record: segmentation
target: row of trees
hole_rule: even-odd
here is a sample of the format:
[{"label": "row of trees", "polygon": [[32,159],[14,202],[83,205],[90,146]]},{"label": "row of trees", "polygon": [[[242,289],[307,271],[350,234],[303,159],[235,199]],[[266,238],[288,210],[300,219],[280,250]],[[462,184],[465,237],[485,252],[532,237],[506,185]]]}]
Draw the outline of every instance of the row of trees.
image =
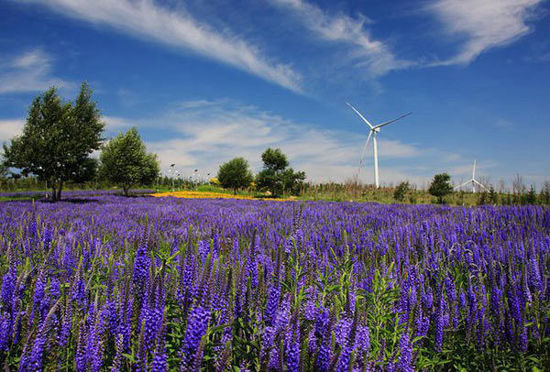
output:
[{"label": "row of trees", "polygon": [[[545,183],[538,195],[532,185],[528,191],[524,188],[514,187],[515,193],[498,193],[492,186],[487,190],[480,191],[476,204],[481,205],[489,204],[498,205],[518,205],[537,204],[550,205],[550,183]],[[446,196],[452,194],[454,189],[451,183],[451,179],[450,175],[445,173],[435,175],[428,190],[431,195],[437,197],[438,203],[443,203]],[[409,189],[409,182],[402,182],[394,189],[394,198],[399,201],[402,201]],[[464,197],[464,192],[460,191],[458,195]]]},{"label": "row of trees", "polygon": [[[83,83],[75,102],[63,102],[53,87],[34,99],[30,107],[22,134],[12,139],[9,144],[4,144],[2,169],[5,173],[10,168],[16,168],[23,176],[34,175],[51,189],[51,198],[54,202],[60,199],[64,184],[68,182],[82,183],[91,180],[98,175],[108,181],[121,186],[127,196],[131,185],[152,183],[159,175],[159,164],[155,154],[148,154],[144,144],[135,127],[126,133],[122,133],[104,145],[103,133],[105,128],[96,102],[92,100],[92,92],[88,84]],[[90,155],[100,149],[102,150],[98,161]]]},{"label": "row of trees", "polygon": [[[136,128],[132,128],[104,144],[103,134],[105,126],[89,86],[84,82],[74,102],[65,102],[59,97],[55,88],[51,88],[32,101],[22,134],[12,139],[10,143],[4,145],[3,161],[0,165],[0,176],[4,177],[13,168],[17,169],[13,176],[34,176],[52,190],[51,200],[60,200],[63,187],[67,182],[82,183],[98,178],[121,187],[127,196],[132,185],[151,185],[159,177],[160,169],[156,154],[147,153],[146,148]],[[217,178],[223,187],[235,191],[255,185],[257,190],[268,190],[274,196],[285,194],[298,194],[304,183],[306,173],[290,168],[287,156],[279,149],[268,148],[262,155],[263,169],[254,177],[245,158],[235,158],[220,166]],[[546,185],[538,196],[533,188],[527,192],[519,175],[513,184],[514,194],[501,195],[493,189],[480,193],[478,204],[550,204],[550,185]],[[445,197],[453,192],[450,176],[446,173],[435,175],[427,192],[436,197],[439,203],[443,203]],[[394,200],[403,201],[412,186],[407,182],[403,182],[394,189]],[[101,149],[99,161],[90,154]]]},{"label": "row of trees", "polygon": [[295,171],[289,165],[288,157],[279,149],[267,148],[262,155],[263,169],[254,177],[249,167],[248,161],[241,157],[235,158],[221,165],[219,169],[217,177],[220,184],[225,188],[231,189],[236,193],[238,189],[248,188],[254,181],[257,189],[267,189],[274,196],[279,196],[285,193],[296,194],[298,193],[306,177],[305,172],[301,171]]},{"label": "row of trees", "polygon": [[[11,169],[17,169],[11,175],[15,177],[32,175],[51,189],[51,198],[54,202],[60,199],[63,187],[67,182],[80,183],[98,179],[120,186],[127,196],[131,187],[137,185],[151,185],[160,175],[159,163],[156,154],[147,153],[145,145],[135,127],[104,143],[103,133],[105,128],[97,104],[92,98],[92,89],[84,82],[74,102],[64,102],[53,87],[34,99],[30,107],[22,134],[3,146],[3,161],[0,167],[0,171],[4,176]],[[274,197],[286,193],[297,193],[305,178],[305,172],[297,172],[290,168],[288,158],[278,149],[269,148],[262,154],[263,168],[255,178],[244,158],[236,158],[222,165],[218,173],[218,179],[222,186],[236,191],[241,188],[248,188],[254,180],[258,189],[268,189]],[[99,160],[91,156],[93,152],[101,150]]]}]

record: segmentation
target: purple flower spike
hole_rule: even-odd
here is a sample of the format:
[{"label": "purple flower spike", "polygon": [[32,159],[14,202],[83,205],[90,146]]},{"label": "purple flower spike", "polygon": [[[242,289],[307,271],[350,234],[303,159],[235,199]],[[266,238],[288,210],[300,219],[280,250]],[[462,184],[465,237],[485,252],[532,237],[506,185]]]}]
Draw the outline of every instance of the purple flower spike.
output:
[{"label": "purple flower spike", "polygon": [[189,367],[193,365],[195,354],[200,344],[202,336],[205,334],[210,318],[210,311],[202,306],[199,305],[191,310],[188,321],[187,328],[181,351],[182,355],[182,365]]}]

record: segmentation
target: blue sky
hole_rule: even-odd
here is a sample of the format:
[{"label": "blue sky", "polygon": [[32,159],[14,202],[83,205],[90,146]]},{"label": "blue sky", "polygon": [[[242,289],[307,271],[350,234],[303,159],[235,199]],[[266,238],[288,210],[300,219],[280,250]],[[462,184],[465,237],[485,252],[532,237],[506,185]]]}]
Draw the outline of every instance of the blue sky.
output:
[{"label": "blue sky", "polygon": [[[390,1],[234,0],[203,1],[149,0],[0,0],[0,141],[6,141],[21,130],[31,98],[54,84],[68,100],[74,97],[82,80],[90,82],[106,122],[108,137],[135,124],[151,150],[158,153],[165,171],[172,162],[185,177],[197,168],[202,176],[216,173],[219,164],[236,156],[245,156],[255,170],[261,169],[260,154],[267,146],[283,148],[295,168],[305,170],[311,181],[344,181],[356,174],[362,145],[367,138],[367,128],[344,103],[350,101],[372,122],[380,122],[410,111],[414,114],[383,129],[379,136],[380,178],[384,185],[407,179],[421,187],[436,173],[447,170],[457,183],[468,178],[475,158],[481,178],[497,186],[501,179],[509,183],[519,173],[527,184],[539,185],[550,178],[550,104],[550,5],[540,0],[460,0]],[[371,147],[360,175],[364,182],[373,182]]]}]

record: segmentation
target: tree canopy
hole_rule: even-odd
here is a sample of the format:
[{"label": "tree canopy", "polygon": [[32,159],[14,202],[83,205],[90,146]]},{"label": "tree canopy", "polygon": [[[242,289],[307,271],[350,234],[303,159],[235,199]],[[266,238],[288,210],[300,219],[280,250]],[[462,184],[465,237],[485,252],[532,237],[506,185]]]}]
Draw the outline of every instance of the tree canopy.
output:
[{"label": "tree canopy", "polygon": [[250,171],[248,162],[243,157],[237,157],[221,165],[218,172],[217,178],[222,187],[232,189],[236,195],[236,189],[248,187],[254,179],[251,171]]},{"label": "tree canopy", "polygon": [[60,199],[64,182],[71,181],[79,182],[90,178],[95,172],[95,161],[88,157],[93,151],[99,149],[103,140],[102,135],[104,127],[97,105],[92,99],[92,91],[87,83],[83,83],[74,104],[70,102],[63,102],[54,86],[34,99],[29,109],[22,135],[13,138],[9,144],[4,144],[4,161],[6,166],[20,169],[24,176],[32,174],[47,182],[52,191],[51,199],[55,201]]},{"label": "tree canopy", "polygon": [[430,186],[428,191],[432,195],[437,197],[439,203],[443,203],[443,197],[453,192],[453,188],[450,182],[450,174],[445,173],[435,175]]},{"label": "tree canopy", "polygon": [[409,191],[410,189],[410,185],[408,181],[403,181],[395,188],[394,193],[394,199],[401,202],[405,200],[406,195]]},{"label": "tree canopy", "polygon": [[299,189],[306,177],[305,172],[301,171],[295,172],[293,168],[289,168],[289,162],[285,154],[279,149],[267,148],[262,155],[262,160],[264,164],[262,171],[257,175],[256,180],[257,187],[267,189],[275,196],[281,195],[286,192],[293,194],[299,193]]},{"label": "tree canopy", "polygon": [[135,185],[142,184],[146,185],[152,184],[159,174],[160,169],[156,154],[151,153],[147,153],[145,145],[135,126],[125,133],[121,133],[116,137],[110,140],[103,148],[100,157],[100,162],[99,173],[100,177],[122,187],[125,195],[128,196],[130,188]]}]

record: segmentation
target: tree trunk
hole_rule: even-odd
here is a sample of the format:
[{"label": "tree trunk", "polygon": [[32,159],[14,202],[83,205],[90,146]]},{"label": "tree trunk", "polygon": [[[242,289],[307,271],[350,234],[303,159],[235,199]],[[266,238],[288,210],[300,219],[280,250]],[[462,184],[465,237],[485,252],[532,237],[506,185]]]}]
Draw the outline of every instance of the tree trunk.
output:
[{"label": "tree trunk", "polygon": [[123,191],[125,196],[128,197],[129,195],[129,187],[127,186],[123,186]]},{"label": "tree trunk", "polygon": [[63,185],[63,181],[59,181],[59,186],[57,192],[56,200],[58,201],[61,200],[61,196]]},{"label": "tree trunk", "polygon": [[51,201],[55,202],[57,199],[57,184],[55,180],[52,180],[51,185],[52,192],[50,197]]}]

